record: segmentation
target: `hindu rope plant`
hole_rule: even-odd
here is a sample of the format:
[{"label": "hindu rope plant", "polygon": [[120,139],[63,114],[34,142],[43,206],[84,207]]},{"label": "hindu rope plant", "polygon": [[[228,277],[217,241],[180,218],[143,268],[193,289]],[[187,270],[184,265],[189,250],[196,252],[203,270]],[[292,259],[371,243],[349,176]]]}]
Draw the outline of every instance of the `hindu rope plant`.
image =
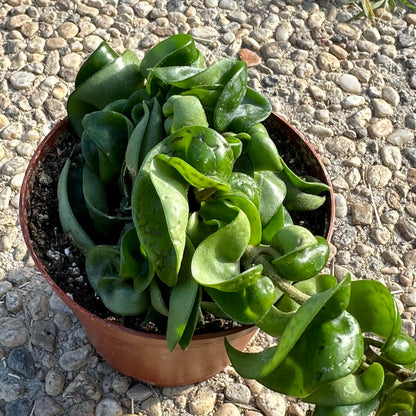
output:
[{"label": "hindu rope plant", "polygon": [[366,415],[377,409],[378,416],[415,414],[415,377],[416,343],[401,330],[401,318],[392,295],[381,283],[372,280],[352,281],[349,276],[339,283],[334,276],[320,273],[327,263],[329,251],[326,240],[293,223],[290,212],[314,210],[324,203],[327,185],[295,174],[282,159],[262,122],[269,116],[271,109],[268,99],[247,86],[247,65],[237,59],[222,59],[207,67],[191,36],[180,33],[165,40],[150,50],[141,61],[129,50],[118,56],[107,43],[102,43],[81,68],[67,106],[69,119],[80,139],[59,178],[58,195],[61,225],[85,257],[85,267],[91,286],[109,310],[119,315],[142,315],[143,321],[165,322],[168,347],[172,350],[177,346],[186,349],[201,318],[201,310],[245,324],[254,324],[279,340],[278,344],[259,353],[242,353],[225,343],[233,365],[242,376],[254,379],[274,390],[316,404],[315,415]]}]

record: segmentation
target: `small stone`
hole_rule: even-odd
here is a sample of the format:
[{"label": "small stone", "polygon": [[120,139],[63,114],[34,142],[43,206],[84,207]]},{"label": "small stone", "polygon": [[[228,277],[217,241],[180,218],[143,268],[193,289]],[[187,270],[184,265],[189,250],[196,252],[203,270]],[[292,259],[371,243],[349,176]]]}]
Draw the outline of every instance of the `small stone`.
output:
[{"label": "small stone", "polygon": [[393,130],[393,126],[391,121],[388,119],[379,119],[370,123],[368,127],[368,132],[371,137],[374,138],[386,137],[392,134]]},{"label": "small stone", "polygon": [[388,183],[392,177],[391,171],[386,167],[381,165],[373,165],[368,168],[367,174],[367,180],[372,187],[380,189],[385,187]]},{"label": "small stone", "polygon": [[195,27],[191,29],[190,34],[195,37],[198,38],[206,40],[215,39],[219,36],[219,34],[217,30],[213,27],[205,26],[201,27]]},{"label": "small stone", "polygon": [[407,293],[403,294],[401,297],[402,302],[407,306],[412,307],[416,306],[416,291],[412,290]]},{"label": "small stone", "polygon": [[382,90],[382,98],[387,102],[393,106],[396,107],[400,102],[400,96],[399,94],[393,87],[389,86],[385,86]]},{"label": "small stone", "polygon": [[291,21],[283,21],[277,28],[275,33],[275,37],[276,41],[281,42],[287,42],[294,31],[294,30],[290,22]]},{"label": "small stone", "polygon": [[248,49],[245,48],[240,50],[240,59],[244,61],[250,67],[260,65],[261,61],[260,57],[254,52]]},{"label": "small stone", "polygon": [[286,405],[284,397],[277,393],[272,392],[268,391],[260,394],[256,399],[256,403],[259,408],[264,414],[266,416],[284,416],[286,413]]},{"label": "small stone", "polygon": [[393,115],[394,114],[394,110],[392,106],[384,100],[379,98],[372,99],[372,103],[374,108],[374,112],[376,117],[389,117]]},{"label": "small stone", "polygon": [[391,238],[391,234],[387,228],[377,228],[371,230],[370,235],[376,242],[383,245],[387,243],[390,239]]},{"label": "small stone", "polygon": [[70,408],[68,410],[65,414],[65,416],[95,416],[95,412],[96,404],[94,400],[87,400],[80,403],[76,404]]},{"label": "small stone", "polygon": [[29,22],[30,22],[30,18],[28,15],[24,14],[18,14],[9,18],[7,22],[7,27],[12,30],[17,29],[21,27],[25,24]]},{"label": "small stone", "polygon": [[414,250],[410,250],[404,254],[403,259],[404,263],[406,267],[411,268],[416,266],[416,249],[412,249]]},{"label": "small stone", "polygon": [[152,397],[142,402],[141,406],[146,412],[148,416],[162,416],[162,408],[160,399],[156,397]]},{"label": "small stone", "polygon": [[355,143],[351,140],[343,136],[339,136],[332,139],[327,142],[326,147],[329,152],[337,156],[346,157],[350,156],[355,153],[356,148]]},{"label": "small stone", "polygon": [[355,248],[357,252],[361,257],[366,258],[372,256],[374,252],[374,248],[370,246],[363,244],[359,243],[361,244],[357,244]]},{"label": "small stone", "polygon": [[352,218],[353,224],[360,225],[371,225],[372,222],[373,212],[371,204],[364,203],[362,204],[356,203],[351,206]]},{"label": "small stone", "polygon": [[281,75],[289,75],[293,74],[295,67],[295,65],[290,60],[282,59],[268,59],[267,62],[267,66],[275,73]]},{"label": "small stone", "polygon": [[343,90],[350,93],[355,94],[360,94],[361,92],[361,85],[359,81],[356,76],[349,74],[344,74],[339,77],[338,82],[338,83]]},{"label": "small stone", "polygon": [[118,374],[114,379],[112,383],[112,387],[115,392],[121,395],[123,395],[126,393],[130,386],[130,379],[127,377],[120,374]]},{"label": "small stone", "polygon": [[[403,153],[406,158],[410,163],[412,167],[416,167],[416,149],[412,147],[410,148],[405,148],[403,149]],[[1,192],[0,194],[0,199],[1,197]],[[1,203],[0,206],[1,208]]]},{"label": "small stone", "polygon": [[67,42],[64,38],[58,37],[53,37],[46,40],[46,48],[51,51],[54,50],[58,50],[66,47],[67,46]]},{"label": "small stone", "polygon": [[46,315],[48,310],[48,305],[49,299],[47,295],[43,293],[34,293],[31,297],[27,305],[28,310],[33,320],[39,320],[44,319]]},{"label": "small stone", "polygon": [[65,389],[62,395],[63,398],[70,398],[76,396],[80,400],[99,400],[102,394],[95,382],[93,378],[87,373],[83,372],[76,375],[76,376],[69,384]]},{"label": "small stone", "polygon": [[1,281],[0,279],[0,298],[1,298],[5,295],[11,290],[13,286],[12,285],[9,281]]},{"label": "small stone", "polygon": [[198,390],[195,396],[189,399],[189,408],[191,413],[197,416],[201,415],[205,415],[211,412],[214,408],[216,400],[216,393],[212,391],[209,387],[203,387]]},{"label": "small stone", "polygon": [[84,4],[80,3],[78,4],[77,5],[77,10],[81,15],[91,17],[95,17],[99,15],[99,11],[98,9],[94,7],[90,7]]},{"label": "small stone", "polygon": [[[31,411],[30,408],[31,407],[29,401],[25,399],[19,399],[17,400],[12,402],[6,403],[5,408],[5,416],[10,416],[8,415],[15,416],[13,415],[20,416],[29,416]],[[3,413],[0,413],[2,416],[3,416]]]},{"label": "small stone", "polygon": [[55,368],[48,371],[45,378],[45,390],[48,395],[53,396],[57,396],[61,394],[63,390],[65,383],[65,377],[64,373],[60,370]]},{"label": "small stone", "polygon": [[391,144],[399,146],[412,142],[415,136],[413,132],[411,130],[402,128],[403,129],[398,129],[391,134],[387,137],[387,141]]},{"label": "small stone", "polygon": [[19,346],[25,343],[28,335],[26,327],[23,322],[15,318],[9,317],[2,317],[0,320],[0,346],[12,348]]},{"label": "small stone", "polygon": [[246,386],[244,384],[238,383],[234,383],[228,385],[225,390],[225,397],[229,400],[234,403],[238,403],[247,404],[250,400],[251,396],[250,389]]},{"label": "small stone", "polygon": [[15,313],[20,311],[22,309],[23,303],[21,295],[17,292],[12,291],[14,292],[10,292],[6,293],[5,299],[6,309],[11,312]]},{"label": "small stone", "polygon": [[396,224],[399,219],[399,214],[397,211],[393,210],[389,210],[380,215],[380,219],[383,223],[388,224]]},{"label": "small stone", "polygon": [[331,45],[329,49],[329,52],[333,55],[339,59],[344,60],[348,57],[348,53],[345,49],[338,45]]},{"label": "small stone", "polygon": [[401,167],[402,162],[400,150],[396,147],[394,146],[386,145],[381,148],[381,155],[383,162],[383,164],[392,170],[399,170]]},{"label": "small stone", "polygon": [[154,392],[153,391],[149,386],[142,384],[137,384],[133,386],[127,391],[126,396],[130,399],[131,399],[140,403],[152,396]]},{"label": "small stone", "polygon": [[76,53],[70,53],[62,57],[61,62],[61,67],[77,71],[80,67],[82,62],[82,59],[80,55]]},{"label": "small stone", "polygon": [[332,72],[337,71],[340,67],[340,63],[337,57],[330,53],[326,52],[323,52],[318,55],[317,61],[320,68],[321,69],[325,71]]},{"label": "small stone", "polygon": [[51,397],[44,396],[37,399],[35,403],[34,410],[34,416],[57,416],[63,414],[64,410],[61,404]]},{"label": "small stone", "polygon": [[381,253],[381,254],[384,260],[385,260],[394,266],[398,266],[399,267],[403,266],[403,262],[398,254],[396,253],[392,250],[386,250]]},{"label": "small stone", "polygon": [[239,410],[234,404],[230,403],[224,403],[224,404],[220,406],[216,412],[215,411],[214,416],[240,416],[240,412]]},{"label": "small stone", "polygon": [[103,398],[97,405],[95,413],[96,416],[122,416],[123,414],[123,409],[121,405],[115,400],[110,398]]},{"label": "small stone", "polygon": [[342,194],[336,193],[335,196],[335,214],[337,218],[344,218],[348,215],[348,210],[347,203],[345,198]]},{"label": "small stone", "polygon": [[344,23],[338,23],[335,28],[336,32],[343,36],[351,40],[358,40],[360,37],[362,32],[361,31],[358,27],[350,24]]},{"label": "small stone", "polygon": [[316,100],[321,101],[325,100],[327,97],[325,91],[321,88],[317,86],[313,85],[312,84],[309,88],[309,90],[313,96]]},{"label": "small stone", "polygon": [[66,371],[76,371],[80,369],[87,364],[91,353],[90,345],[86,345],[77,349],[69,351],[64,352],[59,359],[59,363],[62,368]]},{"label": "small stone", "polygon": [[75,37],[78,34],[79,30],[78,26],[74,23],[70,22],[64,22],[58,29],[58,33],[62,38],[67,39],[71,39]]},{"label": "small stone", "polygon": [[402,220],[398,222],[397,226],[398,230],[402,236],[406,241],[411,241],[415,239],[416,239],[416,223],[412,221],[408,220]]},{"label": "small stone", "polygon": [[363,106],[366,102],[364,97],[360,95],[349,95],[343,100],[341,104],[343,108],[348,109],[356,107]]},{"label": "small stone", "polygon": [[332,137],[334,133],[332,129],[328,127],[319,125],[312,125],[310,128],[310,133],[315,136],[321,138],[323,138]]},{"label": "small stone", "polygon": [[324,123],[328,123],[330,120],[330,114],[328,110],[326,109],[320,109],[315,112],[317,113],[315,113],[318,120]]},{"label": "small stone", "polygon": [[56,328],[52,321],[34,321],[31,327],[31,342],[33,345],[41,347],[47,351],[52,352],[55,350],[56,334]]},{"label": "small stone", "polygon": [[359,81],[362,82],[368,83],[370,81],[372,74],[372,72],[363,68],[357,67],[359,68],[354,68],[352,71],[352,75],[356,76]]},{"label": "small stone", "polygon": [[13,87],[18,90],[21,90],[29,88],[33,85],[35,79],[35,75],[32,73],[24,71],[19,71],[14,73],[13,73],[10,78],[10,82]]},{"label": "small stone", "polygon": [[32,354],[26,349],[28,348],[19,347],[13,349],[10,353],[7,359],[7,363],[10,369],[12,369],[26,378],[31,379],[35,377],[36,373],[36,369],[34,360]]},{"label": "small stone", "polygon": [[409,13],[405,15],[405,21],[410,25],[416,25],[416,13]]}]

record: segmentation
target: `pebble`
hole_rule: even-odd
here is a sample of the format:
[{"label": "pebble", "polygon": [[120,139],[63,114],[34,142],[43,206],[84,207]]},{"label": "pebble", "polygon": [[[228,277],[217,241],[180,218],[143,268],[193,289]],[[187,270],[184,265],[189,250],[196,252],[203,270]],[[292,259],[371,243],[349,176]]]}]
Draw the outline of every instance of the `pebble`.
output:
[{"label": "pebble", "polygon": [[400,220],[397,224],[397,228],[400,233],[405,240],[407,241],[411,241],[415,239],[416,239],[416,223],[412,221],[408,220]]},{"label": "pebble", "polygon": [[372,100],[373,107],[374,109],[374,113],[376,117],[390,117],[394,114],[394,110],[392,106],[384,100],[380,98],[376,98]]},{"label": "pebble", "polygon": [[342,194],[336,193],[335,196],[335,214],[337,218],[344,218],[347,216],[348,212],[348,208],[347,203],[345,198]]},{"label": "pebble", "polygon": [[381,119],[375,120],[370,123],[368,127],[368,132],[371,138],[379,138],[386,137],[392,134],[393,132],[393,127],[392,122],[388,119],[383,119],[385,118]]},{"label": "pebble", "polygon": [[217,396],[215,392],[208,387],[201,387],[197,392],[195,396],[189,399],[189,409],[192,414],[198,416],[202,415],[206,415],[211,412],[214,408]]},{"label": "pebble", "polygon": [[357,77],[351,74],[342,74],[338,79],[338,83],[341,88],[345,91],[349,93],[356,94],[360,94],[361,92],[361,85]]},{"label": "pebble", "polygon": [[412,290],[407,293],[404,293],[401,297],[402,302],[406,305],[412,307],[416,306],[416,291]]},{"label": "pebble", "polygon": [[283,21],[277,28],[275,34],[275,40],[279,42],[287,42],[294,31],[293,27],[289,21]]},{"label": "pebble", "polygon": [[[6,404],[4,409],[5,411],[5,416],[12,416],[16,415],[21,416],[29,416],[31,411],[30,407],[30,403],[25,399],[18,399],[18,400],[7,403]],[[3,413],[0,413],[2,416],[3,416]]]},{"label": "pebble", "polygon": [[392,173],[387,167],[380,165],[373,165],[368,168],[367,174],[367,180],[370,185],[374,188],[378,188],[380,189],[385,187],[392,178]]},{"label": "pebble", "polygon": [[96,416],[95,413],[96,404],[94,400],[87,400],[80,403],[78,403],[69,408],[65,416]]},{"label": "pebble", "polygon": [[240,412],[239,410],[234,404],[230,403],[223,403],[214,414],[214,416],[240,416]]},{"label": "pebble", "polygon": [[53,396],[57,396],[61,394],[63,390],[65,383],[66,379],[65,375],[61,370],[57,368],[53,368],[47,372],[45,379],[45,390],[48,395]]},{"label": "pebble", "polygon": [[225,397],[229,400],[234,403],[237,403],[248,404],[250,400],[251,394],[250,395],[250,390],[246,385],[239,383],[234,383],[228,385],[225,390]]},{"label": "pebble", "polygon": [[46,317],[48,309],[49,298],[46,294],[42,293],[32,293],[29,301],[27,304],[27,308],[29,313],[33,320],[40,320]]},{"label": "pebble", "polygon": [[146,412],[148,416],[162,416],[162,408],[160,399],[156,397],[152,397],[150,398],[149,398],[143,402],[142,402],[141,406]]},{"label": "pebble", "polygon": [[387,243],[390,239],[391,235],[390,231],[386,228],[376,228],[371,230],[370,235],[376,242],[383,245]]},{"label": "pebble", "polygon": [[61,404],[51,397],[47,396],[44,396],[37,399],[35,403],[34,410],[34,416],[54,416],[61,415],[65,412]]},{"label": "pebble", "polygon": [[131,399],[140,403],[151,397],[153,395],[153,391],[152,388],[144,384],[136,384],[127,390],[126,396],[130,399]]},{"label": "pebble", "polygon": [[392,250],[386,250],[381,253],[381,254],[383,258],[384,259],[391,264],[395,266],[401,267],[404,264],[400,257],[397,253]]},{"label": "pebble", "polygon": [[123,409],[121,405],[115,400],[110,398],[103,398],[97,405],[95,413],[95,416],[122,416],[123,414]]},{"label": "pebble", "polygon": [[33,345],[41,347],[47,351],[52,352],[55,350],[56,334],[56,327],[53,322],[44,320],[42,320],[33,322],[31,329],[31,342]]},{"label": "pebble", "polygon": [[387,137],[387,141],[392,145],[401,146],[408,143],[412,142],[414,138],[415,137],[414,132],[408,129],[401,128],[396,130]]},{"label": "pebble", "polygon": [[406,267],[411,268],[415,267],[416,265],[416,249],[411,249],[413,250],[410,250],[403,255],[403,260]]},{"label": "pebble", "polygon": [[363,203],[354,203],[356,204],[352,204],[351,208],[352,218],[353,223],[357,225],[371,225],[373,218],[373,210],[371,204]]},{"label": "pebble", "polygon": [[19,71],[13,73],[10,78],[10,82],[13,88],[17,90],[23,90],[31,87],[33,84],[35,80],[35,75],[32,73],[24,71]]},{"label": "pebble", "polygon": [[63,392],[62,397],[65,398],[71,398],[75,396],[80,400],[99,400],[102,394],[95,381],[92,376],[85,372],[80,372],[82,373],[77,374],[74,379],[70,382]]},{"label": "pebble", "polygon": [[256,403],[259,409],[263,412],[265,416],[284,416],[286,412],[286,406],[284,398],[279,394],[269,391],[259,394],[256,399]]},{"label": "pebble", "polygon": [[80,369],[85,366],[88,362],[91,353],[91,349],[89,345],[84,346],[73,350],[64,352],[59,359],[59,363],[62,368],[66,371],[76,371]]},{"label": "pebble", "polygon": [[12,348],[22,345],[26,342],[28,336],[28,332],[23,322],[16,318],[8,317],[0,317],[0,346]]},{"label": "pebble", "polygon": [[21,347],[12,349],[7,359],[7,363],[10,369],[25,377],[25,378],[32,379],[36,376],[36,371],[35,362],[32,355],[27,348]]},{"label": "pebble", "polygon": [[317,61],[319,66],[322,70],[330,72],[334,72],[338,70],[340,67],[340,63],[337,57],[334,55],[330,53],[326,52],[323,52],[318,55]]},{"label": "pebble", "polygon": [[120,374],[117,374],[112,383],[112,387],[115,392],[121,395],[123,395],[126,393],[130,386],[130,379],[127,377]]},{"label": "pebble", "polygon": [[399,148],[394,146],[388,145],[386,145],[381,148],[381,155],[384,165],[388,167],[389,169],[394,170],[400,170],[402,163],[401,153]]},{"label": "pebble", "polygon": [[343,108],[348,109],[363,106],[366,102],[364,97],[360,95],[353,95],[355,94],[347,96],[343,99],[342,104]]}]

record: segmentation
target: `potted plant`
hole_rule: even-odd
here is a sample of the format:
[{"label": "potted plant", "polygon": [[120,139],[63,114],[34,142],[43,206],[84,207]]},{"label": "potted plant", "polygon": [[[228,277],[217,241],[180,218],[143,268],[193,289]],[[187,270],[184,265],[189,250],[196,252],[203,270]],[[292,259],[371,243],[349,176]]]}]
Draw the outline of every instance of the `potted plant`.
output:
[{"label": "potted plant", "polygon": [[[233,59],[222,59],[207,68],[190,35],[174,35],[151,49],[140,63],[130,50],[119,56],[104,42],[81,67],[67,105],[70,128],[65,120],[37,150],[36,160],[66,158],[57,186],[59,218],[63,230],[78,250],[64,249],[72,268],[85,267],[80,274],[59,286],[77,281],[94,292],[113,315],[104,320],[80,307],[48,276],[49,268],[67,260],[46,251],[54,260],[41,259],[30,241],[50,227],[53,210],[36,226],[40,212],[32,209],[34,182],[38,181],[42,196],[42,184],[47,183],[38,166],[30,167],[22,188],[21,218],[25,239],[38,264],[58,293],[77,313],[93,345],[118,370],[156,384],[166,385],[190,383],[184,364],[167,381],[146,373],[158,365],[142,357],[161,340],[166,344],[165,353],[178,361],[192,356],[195,366],[191,371],[195,381],[206,378],[227,365],[222,359],[203,376],[197,370],[217,355],[212,346],[199,353],[198,339],[223,344],[222,337],[193,334],[209,320],[246,325],[224,333],[227,353],[237,371],[244,377],[256,379],[271,389],[315,403],[317,415],[366,415],[379,406],[379,414],[414,408],[413,366],[416,359],[416,343],[401,330],[400,316],[391,293],[377,281],[352,281],[348,275],[341,283],[329,274],[320,274],[329,257],[328,241],[312,232],[316,224],[311,219],[321,217],[319,233],[328,234],[324,207],[329,186],[318,179],[300,177],[282,159],[269,133],[276,127],[284,132],[280,149],[303,164],[313,152],[306,144],[299,144],[294,156],[287,139],[298,134],[273,114],[267,99],[247,86],[247,64]],[[255,330],[255,326],[280,339],[277,346],[253,355],[241,352]],[[124,326],[120,333],[111,332],[122,325],[110,321],[121,315],[123,323],[134,321],[140,328],[165,333],[163,337],[148,333],[131,357],[127,351],[138,334]],[[237,334],[244,335],[243,341],[235,341]],[[157,371],[167,373],[166,365]],[[28,233],[28,217],[32,238]]]}]

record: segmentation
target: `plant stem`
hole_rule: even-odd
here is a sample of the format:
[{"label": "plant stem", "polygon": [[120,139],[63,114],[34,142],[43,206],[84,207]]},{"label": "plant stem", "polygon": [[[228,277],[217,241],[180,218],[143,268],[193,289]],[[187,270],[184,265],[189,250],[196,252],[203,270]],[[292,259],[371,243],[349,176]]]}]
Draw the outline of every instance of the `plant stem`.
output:
[{"label": "plant stem", "polygon": [[377,362],[381,364],[384,368],[396,376],[399,381],[403,381],[407,379],[413,375],[412,372],[404,368],[393,363],[374,352],[369,346],[365,352],[366,357],[372,362]]},{"label": "plant stem", "polygon": [[298,304],[301,304],[307,301],[311,297],[296,288],[287,281],[281,278],[272,265],[265,258],[262,254],[262,248],[260,247],[248,246],[246,249],[245,254],[248,258],[252,264],[259,264],[263,265],[263,274],[271,279],[274,285],[287,295]]}]

